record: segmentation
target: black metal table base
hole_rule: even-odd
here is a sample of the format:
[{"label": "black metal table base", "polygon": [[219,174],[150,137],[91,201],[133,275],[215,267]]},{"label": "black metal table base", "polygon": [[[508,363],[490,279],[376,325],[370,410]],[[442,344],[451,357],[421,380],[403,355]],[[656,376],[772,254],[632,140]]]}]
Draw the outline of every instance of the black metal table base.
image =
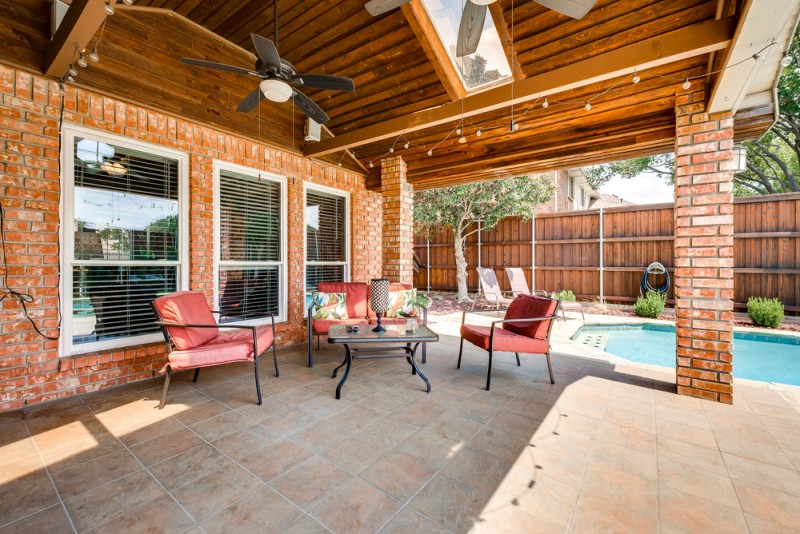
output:
[{"label": "black metal table base", "polygon": [[341,399],[341,390],[349,376],[352,360],[357,359],[373,358],[400,357],[405,356],[407,361],[411,366],[413,375],[419,375],[425,382],[428,394],[431,390],[431,386],[429,381],[418,367],[415,359],[415,355],[420,343],[413,344],[409,343],[404,346],[383,347],[363,349],[351,348],[348,343],[343,343],[346,353],[343,362],[332,371],[332,378],[336,378],[338,371],[341,367],[346,366],[343,376],[336,389],[336,399]]}]

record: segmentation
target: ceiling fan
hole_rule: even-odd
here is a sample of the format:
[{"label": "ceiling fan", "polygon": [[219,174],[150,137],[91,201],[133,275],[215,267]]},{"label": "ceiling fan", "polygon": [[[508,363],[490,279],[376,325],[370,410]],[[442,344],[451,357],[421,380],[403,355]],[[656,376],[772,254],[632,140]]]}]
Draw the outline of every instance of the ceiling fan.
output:
[{"label": "ceiling fan", "polygon": [[276,44],[278,40],[277,0],[273,3],[274,9],[274,22],[275,44],[270,40],[253,33],[251,38],[258,57],[254,68],[250,69],[193,58],[180,58],[184,64],[255,76],[262,80],[257,88],[243,99],[236,110],[245,113],[254,109],[265,98],[274,102],[285,102],[290,99],[305,114],[320,125],[331,119],[312,99],[294,88],[302,87],[349,92],[355,91],[354,81],[349,78],[323,74],[305,73],[297,74],[293,65],[279,56]]},{"label": "ceiling fan", "polygon": [[[483,28],[488,5],[493,3],[497,0],[466,0],[459,26],[456,51],[456,56],[461,57],[474,53],[477,49]],[[593,7],[597,0],[536,0],[540,5],[575,19],[581,19]],[[411,0],[370,0],[365,6],[366,10],[373,16],[379,15],[409,2]]]}]

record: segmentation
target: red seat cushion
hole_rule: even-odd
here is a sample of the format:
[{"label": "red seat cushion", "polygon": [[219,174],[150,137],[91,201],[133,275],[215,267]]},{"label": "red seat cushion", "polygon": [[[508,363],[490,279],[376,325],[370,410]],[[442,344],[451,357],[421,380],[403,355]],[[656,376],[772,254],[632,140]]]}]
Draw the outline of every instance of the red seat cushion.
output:
[{"label": "red seat cushion", "polygon": [[[154,304],[163,322],[172,323],[210,325],[216,325],[216,322],[208,306],[204,295],[198,291],[179,291],[154,300]],[[219,334],[218,328],[200,328],[166,327],[177,350],[187,350],[204,344],[216,338]]]},{"label": "red seat cushion", "polygon": [[[255,357],[253,345],[252,330],[246,329],[219,333],[217,337],[203,345],[187,350],[176,350],[169,354],[170,369],[175,370],[189,369],[243,361],[253,361]],[[274,334],[271,327],[257,328],[258,349],[261,354],[270,347],[274,339]]]},{"label": "red seat cushion", "polygon": [[[517,334],[501,328],[495,328],[494,335],[494,343],[493,350],[498,351],[517,352],[526,353],[543,354],[547,352],[549,347],[547,340],[537,339]],[[490,333],[491,327],[487,326],[465,325],[461,326],[460,333],[462,338],[482,349],[486,350],[490,350]]]},{"label": "red seat cushion", "polygon": [[[521,294],[512,301],[505,315],[504,320],[514,319],[535,318],[552,316],[556,309],[557,301],[552,299],[537,296]],[[546,340],[550,322],[550,320],[532,322],[525,323],[504,323],[503,328],[508,331],[532,338],[542,340]]]},{"label": "red seat cushion", "polygon": [[330,327],[336,325],[366,325],[370,323],[366,318],[354,319],[339,320],[323,319],[314,319],[312,323],[313,327],[313,333],[316,335],[327,335]]},{"label": "red seat cushion", "polygon": [[345,298],[349,318],[366,318],[368,306],[368,287],[366,283],[358,282],[320,282],[317,289],[322,292],[337,293],[345,293]]}]

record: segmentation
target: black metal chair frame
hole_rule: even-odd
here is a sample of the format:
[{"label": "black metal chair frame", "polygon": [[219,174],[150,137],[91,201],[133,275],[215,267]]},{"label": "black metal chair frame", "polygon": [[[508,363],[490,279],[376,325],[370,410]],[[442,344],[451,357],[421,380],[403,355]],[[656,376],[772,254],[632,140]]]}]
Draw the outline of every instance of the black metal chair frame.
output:
[{"label": "black metal chair frame", "polygon": [[[320,339],[323,335],[328,336],[325,334],[314,334],[313,329],[313,325],[315,306],[313,301],[309,306],[307,312],[308,347],[308,368],[313,367],[313,340],[316,336],[317,346],[318,351],[320,348]],[[420,305],[415,306],[422,311],[423,325],[427,326],[427,321],[428,311],[427,307]],[[422,343],[422,357],[421,361],[424,365],[426,362],[427,350],[427,343]]]},{"label": "black metal chair frame", "polygon": [[[557,320],[557,313],[560,306],[560,301],[557,301],[557,305],[551,316],[532,318],[527,318],[492,321],[489,339],[489,347],[488,352],[489,356],[486,385],[485,389],[489,391],[490,387],[494,346],[494,333],[498,325],[507,323],[520,324],[536,322],[546,320],[551,320],[545,339],[548,345],[547,351],[545,353],[551,384],[554,384],[554,380],[552,366],[550,351],[550,336],[553,326],[553,320]],[[485,310],[474,312],[463,311],[462,316],[462,325],[465,324],[465,320],[467,313],[479,314],[494,313],[501,311],[506,312],[507,308],[499,310]],[[460,369],[461,364],[464,340],[463,336],[461,337],[457,368]],[[515,352],[517,366],[521,365],[519,356],[519,352]]]},{"label": "black metal chair frame", "polygon": [[[273,342],[262,351],[258,351],[257,329],[260,327],[253,325],[221,324],[208,325],[206,324],[196,324],[168,323],[163,321],[154,303],[151,302],[152,309],[158,320],[154,323],[160,327],[168,348],[172,352],[176,348],[166,327],[203,328],[216,328],[247,329],[251,330],[253,336],[254,370],[258,401],[258,405],[262,405],[262,397],[258,372],[258,364],[261,357],[270,347],[272,348],[275,371],[275,377],[279,376],[275,342],[275,323],[274,316],[270,314],[271,323],[273,331]],[[161,409],[165,406],[168,388],[170,384],[172,374],[172,370],[168,362],[165,367],[166,374],[164,386],[161,399],[158,408]],[[193,383],[197,381],[201,367],[196,367],[192,381]],[[218,315],[222,312],[212,310],[212,313]]]}]

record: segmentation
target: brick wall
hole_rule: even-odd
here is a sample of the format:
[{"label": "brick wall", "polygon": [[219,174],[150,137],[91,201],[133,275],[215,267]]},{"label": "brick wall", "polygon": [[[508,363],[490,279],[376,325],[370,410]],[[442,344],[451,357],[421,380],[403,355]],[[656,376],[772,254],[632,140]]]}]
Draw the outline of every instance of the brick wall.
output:
[{"label": "brick wall", "polygon": [[568,193],[567,189],[568,181],[568,171],[564,170],[558,171],[550,171],[543,174],[554,186],[557,192],[549,201],[537,207],[537,213],[563,212],[573,209],[572,202],[568,200]]},{"label": "brick wall", "polygon": [[[312,182],[348,191],[351,196],[351,255],[353,280],[366,280],[382,273],[381,257],[364,252],[381,247],[381,194],[365,191],[363,176],[197,124],[69,86],[64,96],[64,123],[84,126],[189,153],[190,177],[190,289],[204,290],[210,301],[213,293],[212,162],[214,158],[287,176],[288,186],[288,322],[278,325],[278,346],[304,342],[303,181]],[[61,98],[55,82],[0,65],[0,200],[5,211],[6,262],[8,266],[5,281],[10,287],[30,294],[34,301],[27,304],[28,312],[40,329],[50,336],[58,335],[59,231],[59,205],[60,199],[58,122]],[[164,342],[58,359],[58,342],[41,338],[24,317],[19,300],[7,297],[0,305],[0,411],[152,376],[162,367],[165,357]]]},{"label": "brick wall", "polygon": [[733,235],[732,151],[733,145],[733,119],[730,113],[709,115],[705,111],[705,86],[698,80],[689,90],[679,89],[676,102],[675,267],[675,301],[677,340],[677,388],[679,393],[732,404],[732,385]]},{"label": "brick wall", "polygon": [[406,180],[407,163],[399,156],[382,160],[381,172],[383,203],[383,275],[393,281],[413,284],[413,188]]}]

